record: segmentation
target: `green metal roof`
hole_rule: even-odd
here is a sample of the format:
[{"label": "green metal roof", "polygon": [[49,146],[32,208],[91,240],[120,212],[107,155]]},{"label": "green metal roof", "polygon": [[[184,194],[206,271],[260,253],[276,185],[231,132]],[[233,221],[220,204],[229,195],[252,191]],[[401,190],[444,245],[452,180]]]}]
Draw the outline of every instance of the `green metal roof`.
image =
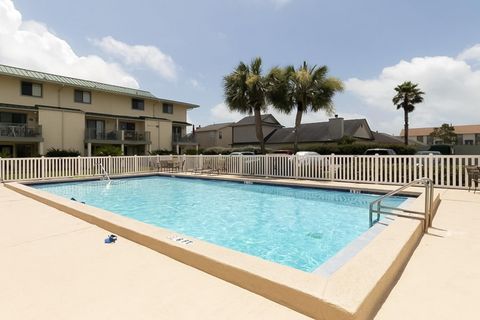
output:
[{"label": "green metal roof", "polygon": [[68,85],[76,87],[115,93],[165,102],[176,103],[185,105],[189,108],[194,108],[199,107],[198,105],[166,99],[160,99],[148,91],[125,87],[98,82],[80,79],[64,76],[31,70],[10,66],[0,64],[0,75],[6,75],[18,77],[24,79],[34,80]]}]

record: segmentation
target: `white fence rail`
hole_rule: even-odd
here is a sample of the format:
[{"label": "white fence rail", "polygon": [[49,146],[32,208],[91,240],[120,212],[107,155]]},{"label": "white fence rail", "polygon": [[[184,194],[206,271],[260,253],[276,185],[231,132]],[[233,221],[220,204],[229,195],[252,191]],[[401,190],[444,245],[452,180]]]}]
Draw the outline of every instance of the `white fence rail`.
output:
[{"label": "white fence rail", "polygon": [[208,155],[192,156],[188,155],[178,156],[127,156],[115,157],[23,158],[0,158],[0,181],[40,180],[45,179],[94,176],[102,174],[99,164],[102,164],[109,175],[131,174],[157,171],[162,168],[162,164],[169,161],[178,163],[181,171],[208,172],[218,171],[227,174],[305,179],[371,183],[394,184],[405,184],[422,177],[426,177],[432,179],[437,187],[467,188],[470,183],[465,166],[480,166],[480,156],[440,156],[436,155],[416,156],[358,156],[350,155],[300,156],[274,155],[238,156]]}]

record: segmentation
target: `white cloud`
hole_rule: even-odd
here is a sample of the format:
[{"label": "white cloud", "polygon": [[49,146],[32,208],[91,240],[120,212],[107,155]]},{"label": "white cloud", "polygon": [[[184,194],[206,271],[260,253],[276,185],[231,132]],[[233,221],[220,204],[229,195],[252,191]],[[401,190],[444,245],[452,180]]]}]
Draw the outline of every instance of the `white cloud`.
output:
[{"label": "white cloud", "polygon": [[457,58],[460,60],[466,60],[464,61],[472,60],[476,60],[480,61],[480,44],[476,44],[476,45],[472,47],[465,50],[459,54]]},{"label": "white cloud", "polygon": [[93,43],[99,47],[105,52],[113,56],[113,57],[121,59],[123,63],[133,66],[146,66],[152,69],[167,80],[174,80],[176,77],[176,67],[172,57],[163,53],[161,50],[154,46],[136,45],[130,45],[115,39],[111,35],[98,40],[93,40]]},{"label": "white cloud", "polygon": [[[213,123],[230,122],[234,122],[239,120],[245,116],[247,116],[246,115],[236,112],[230,111],[224,102],[223,102],[216,105],[210,109],[210,114],[212,118]],[[211,123],[205,123],[204,125],[213,124]]]},{"label": "white cloud", "polygon": [[478,110],[480,102],[480,71],[466,61],[475,57],[480,57],[479,45],[477,45],[466,50],[457,57],[437,56],[432,57],[414,58],[409,61],[402,61],[395,65],[384,68],[378,76],[372,79],[361,79],[353,78],[346,80],[346,91],[360,99],[367,107],[368,114],[372,114],[371,118],[375,120],[375,128],[391,132],[394,127],[397,134],[403,126],[403,115],[392,103],[392,98],[395,94],[394,87],[405,81],[411,81],[418,84],[425,93],[425,101],[417,106],[414,112],[410,114],[410,127],[433,126],[438,126],[443,123],[464,124],[480,122]]},{"label": "white cloud", "polygon": [[100,57],[94,55],[82,56],[77,55],[68,43],[54,34],[44,25],[35,21],[23,21],[21,13],[16,8],[11,0],[0,0],[0,63],[10,65],[69,76],[88,79],[136,88],[139,86],[135,78],[122,69],[118,64],[107,62]]}]

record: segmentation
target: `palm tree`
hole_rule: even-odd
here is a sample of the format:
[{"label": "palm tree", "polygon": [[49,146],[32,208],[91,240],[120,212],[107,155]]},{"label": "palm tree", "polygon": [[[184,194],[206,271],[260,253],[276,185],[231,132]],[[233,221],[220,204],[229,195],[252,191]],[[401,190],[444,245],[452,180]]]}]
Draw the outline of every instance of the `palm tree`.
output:
[{"label": "palm tree", "polygon": [[292,112],[296,109],[294,144],[294,150],[298,152],[298,136],[303,114],[308,111],[315,112],[323,110],[329,114],[333,113],[333,104],[332,100],[336,92],[343,91],[343,84],[339,79],[327,76],[328,72],[328,68],[324,66],[317,68],[317,66],[309,67],[306,62],[296,70],[292,65],[285,68],[272,68],[267,77],[267,84],[268,88],[267,97],[270,103],[278,110],[288,114]]},{"label": "palm tree", "polygon": [[265,149],[262,125],[261,112],[266,109],[266,92],[265,79],[262,73],[261,65],[262,61],[260,57],[256,57],[248,66],[244,62],[240,62],[233,72],[224,77],[224,87],[225,101],[230,110],[250,114],[254,113],[256,128],[256,136],[260,144],[262,154],[265,154]]},{"label": "palm tree", "polygon": [[408,119],[408,114],[414,111],[415,107],[415,104],[423,102],[423,97],[422,97],[425,93],[418,88],[418,84],[414,84],[410,81],[406,81],[395,88],[396,94],[392,99],[393,103],[398,109],[403,108],[404,112],[404,137],[405,145],[408,145],[408,130],[409,126]]}]

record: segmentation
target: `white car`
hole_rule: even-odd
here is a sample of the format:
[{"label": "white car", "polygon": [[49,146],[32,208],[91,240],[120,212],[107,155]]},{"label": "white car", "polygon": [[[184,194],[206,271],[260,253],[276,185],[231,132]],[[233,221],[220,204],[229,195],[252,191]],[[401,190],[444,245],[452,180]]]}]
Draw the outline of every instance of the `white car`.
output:
[{"label": "white car", "polygon": [[416,155],[431,155],[429,154],[436,155],[441,155],[440,151],[419,151],[414,154]]},{"label": "white car", "polygon": [[320,155],[316,152],[312,151],[299,151],[294,155],[299,156],[315,156]]},{"label": "white car", "polygon": [[239,156],[243,155],[252,156],[256,154],[254,152],[246,151],[242,151],[240,152],[233,152],[229,154],[232,156]]}]

